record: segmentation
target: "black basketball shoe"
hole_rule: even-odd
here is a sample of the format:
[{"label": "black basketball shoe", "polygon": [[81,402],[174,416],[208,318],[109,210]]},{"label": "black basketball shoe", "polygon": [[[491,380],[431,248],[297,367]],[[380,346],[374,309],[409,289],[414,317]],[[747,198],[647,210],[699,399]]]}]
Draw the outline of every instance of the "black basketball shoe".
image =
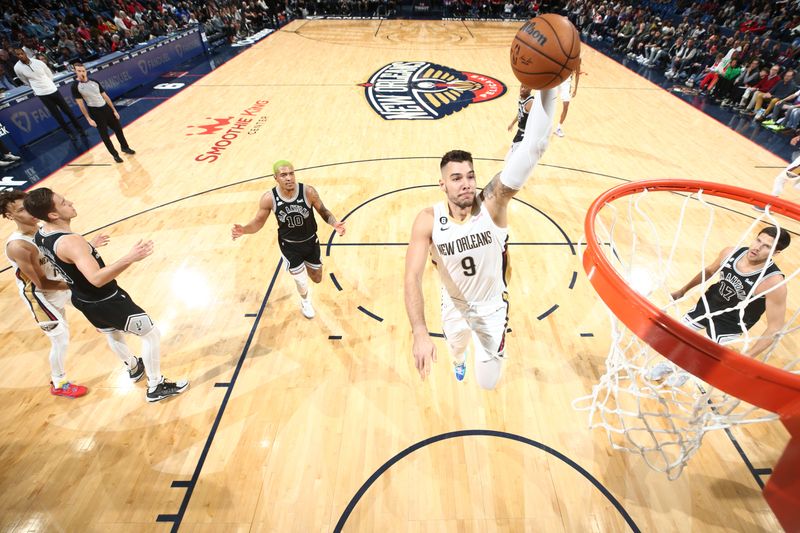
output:
[{"label": "black basketball shoe", "polygon": [[188,388],[189,384],[188,380],[182,380],[175,382],[171,382],[162,377],[161,382],[156,387],[148,389],[146,396],[147,402],[156,402],[180,394]]},{"label": "black basketball shoe", "polygon": [[142,358],[138,357],[140,358],[136,358],[136,365],[134,368],[128,367],[129,376],[132,382],[135,383],[139,381],[145,373],[145,369]]}]

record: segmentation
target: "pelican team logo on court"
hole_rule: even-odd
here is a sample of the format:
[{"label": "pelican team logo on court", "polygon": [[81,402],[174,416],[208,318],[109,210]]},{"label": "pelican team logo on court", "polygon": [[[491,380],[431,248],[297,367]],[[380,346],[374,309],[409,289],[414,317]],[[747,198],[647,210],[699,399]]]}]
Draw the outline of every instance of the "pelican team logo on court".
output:
[{"label": "pelican team logo on court", "polygon": [[398,61],[385,66],[372,75],[368,82],[361,84],[365,89],[367,100],[373,109],[385,120],[435,120],[459,111],[473,103],[487,102],[503,95],[507,89],[503,83],[489,76],[456,70],[452,68],[428,62]]}]

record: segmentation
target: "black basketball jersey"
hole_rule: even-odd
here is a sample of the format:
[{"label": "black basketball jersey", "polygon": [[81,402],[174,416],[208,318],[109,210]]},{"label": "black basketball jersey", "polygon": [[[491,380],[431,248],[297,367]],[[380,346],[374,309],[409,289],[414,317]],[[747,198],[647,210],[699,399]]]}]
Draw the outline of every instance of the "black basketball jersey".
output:
[{"label": "black basketball jersey", "polygon": [[529,112],[525,108],[528,103],[534,100],[534,96],[532,93],[529,97],[519,100],[518,105],[518,114],[517,118],[518,130],[512,142],[516,143],[522,141],[524,134],[529,114]]},{"label": "black basketball jersey", "polygon": [[[47,232],[41,227],[34,237],[34,241],[41,252],[53,265],[69,286],[74,297],[86,302],[94,302],[103,300],[115,294],[118,289],[117,281],[113,280],[101,287],[96,287],[90,283],[74,264],[66,263],[57,256],[56,249],[60,238],[74,233],[58,231]],[[102,269],[105,263],[94,247],[90,243],[85,244],[91,248],[91,253]]]},{"label": "black basketball jersey", "polygon": [[312,206],[307,200],[305,188],[302,183],[297,183],[295,198],[287,200],[279,195],[277,187],[272,189],[275,216],[278,222],[278,234],[280,239],[287,242],[304,242],[316,236],[317,225]]},{"label": "black basketball jersey", "polygon": [[[705,296],[708,303],[707,308],[701,299],[695,307],[689,314],[692,318],[699,318],[704,314],[734,307],[754,294],[754,286],[759,282],[758,278],[766,268],[762,281],[770,276],[783,275],[777,265],[770,261],[764,268],[748,273],[742,273],[736,269],[736,262],[748,251],[748,247],[742,247],[731,254],[724,262],[720,271],[720,280],[706,291]],[[761,295],[746,306],[742,318],[745,326],[748,330],[757,322],[765,311],[766,305],[765,297]],[[739,328],[740,310],[732,310],[712,317],[713,322],[723,327],[727,326],[735,328]]]}]

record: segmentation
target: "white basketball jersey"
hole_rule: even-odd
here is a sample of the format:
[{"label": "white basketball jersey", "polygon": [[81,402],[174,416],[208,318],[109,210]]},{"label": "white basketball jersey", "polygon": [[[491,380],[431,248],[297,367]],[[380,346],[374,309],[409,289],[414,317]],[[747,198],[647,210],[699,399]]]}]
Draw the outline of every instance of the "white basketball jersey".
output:
[{"label": "white basketball jersey", "polygon": [[434,205],[434,220],[432,236],[431,256],[437,267],[444,288],[453,300],[470,303],[485,302],[500,299],[507,288],[505,283],[507,229],[496,226],[485,206],[481,204],[479,213],[472,216],[462,224],[453,221],[448,215],[448,207],[444,202]]},{"label": "white basketball jersey", "polygon": [[[27,300],[25,293],[29,288],[31,282],[19,268],[18,264],[9,257],[7,247],[12,241],[19,240],[27,242],[36,247],[32,237],[25,235],[18,231],[14,231],[6,241],[5,253],[14,270],[14,277],[21,295]],[[58,281],[63,280],[56,272],[53,266],[45,257],[38,253],[39,263],[47,279]]]}]

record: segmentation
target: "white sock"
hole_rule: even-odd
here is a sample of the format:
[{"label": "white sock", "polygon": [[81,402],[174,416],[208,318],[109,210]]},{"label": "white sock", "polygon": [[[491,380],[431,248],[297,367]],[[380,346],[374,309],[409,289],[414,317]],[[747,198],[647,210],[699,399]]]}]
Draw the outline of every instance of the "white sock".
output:
[{"label": "white sock", "polygon": [[107,341],[112,351],[118,356],[120,360],[131,368],[135,368],[137,363],[137,359],[131,352],[125,341],[124,335],[121,331],[116,330],[108,332],[104,332]]},{"label": "white sock", "polygon": [[155,387],[161,382],[163,377],[160,370],[160,333],[156,325],[146,334],[141,336],[142,344],[142,356],[148,380],[148,388],[151,389]]}]

